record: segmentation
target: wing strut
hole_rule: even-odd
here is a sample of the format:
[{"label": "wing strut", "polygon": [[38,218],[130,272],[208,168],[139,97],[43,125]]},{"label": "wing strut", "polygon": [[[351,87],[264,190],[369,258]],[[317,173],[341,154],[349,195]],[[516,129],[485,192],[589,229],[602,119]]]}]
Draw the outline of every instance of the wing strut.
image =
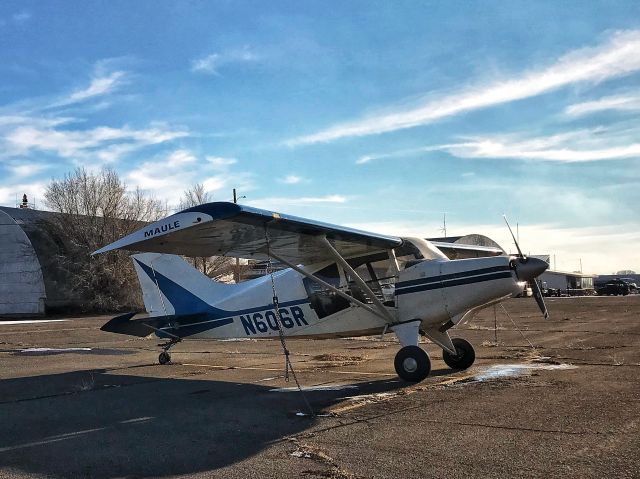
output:
[{"label": "wing strut", "polygon": [[304,276],[317,283],[334,292],[348,301],[357,305],[365,309],[375,315],[380,317],[386,321],[389,320],[388,316],[383,314],[379,311],[356,299],[330,284],[324,281],[294,264],[280,257],[272,252],[268,254],[273,258],[285,264]]},{"label": "wing strut", "polygon": [[357,284],[361,288],[367,293],[377,308],[382,314],[388,322],[393,323],[396,321],[380,300],[375,295],[366,283],[358,274],[339,253],[324,235],[321,238],[327,248],[341,266],[350,273]]}]

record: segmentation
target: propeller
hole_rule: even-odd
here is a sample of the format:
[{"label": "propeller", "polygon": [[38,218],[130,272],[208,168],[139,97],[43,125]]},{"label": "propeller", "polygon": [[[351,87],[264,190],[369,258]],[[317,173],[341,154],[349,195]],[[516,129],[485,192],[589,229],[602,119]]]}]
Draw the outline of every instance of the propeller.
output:
[{"label": "propeller", "polygon": [[548,269],[549,265],[543,260],[536,258],[527,258],[522,252],[505,215],[502,215],[510,232],[518,252],[518,259],[512,263],[516,273],[517,278],[521,281],[526,281],[530,283],[533,295],[542,313],[545,320],[549,320],[549,314],[545,304],[542,293],[536,278]]}]

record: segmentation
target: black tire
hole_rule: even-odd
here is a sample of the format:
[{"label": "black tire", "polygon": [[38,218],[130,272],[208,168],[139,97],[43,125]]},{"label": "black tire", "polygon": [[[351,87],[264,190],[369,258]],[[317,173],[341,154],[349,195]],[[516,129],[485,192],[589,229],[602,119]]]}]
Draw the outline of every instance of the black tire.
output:
[{"label": "black tire", "polygon": [[161,365],[169,364],[171,361],[171,354],[165,351],[161,353],[160,354],[158,360]]},{"label": "black tire", "polygon": [[463,370],[472,366],[475,360],[475,352],[473,346],[467,341],[461,338],[453,338],[452,342],[458,354],[455,356],[448,352],[443,350],[443,359],[446,364],[453,369]]},{"label": "black tire", "polygon": [[399,377],[404,380],[410,382],[418,382],[423,380],[429,375],[431,368],[431,363],[428,355],[424,350],[417,346],[412,345],[401,348],[396,355],[394,362],[395,369]]}]

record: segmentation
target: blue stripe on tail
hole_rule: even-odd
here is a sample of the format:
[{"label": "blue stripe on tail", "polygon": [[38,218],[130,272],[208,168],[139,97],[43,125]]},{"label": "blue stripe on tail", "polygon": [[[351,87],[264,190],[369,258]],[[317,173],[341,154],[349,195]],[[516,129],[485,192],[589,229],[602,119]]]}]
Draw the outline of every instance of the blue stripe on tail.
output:
[{"label": "blue stripe on tail", "polygon": [[147,265],[134,258],[136,262],[150,278],[153,282],[157,284],[160,290],[172,305],[175,311],[175,315],[181,315],[203,313],[215,313],[223,315],[227,312],[215,308],[191,292]]}]

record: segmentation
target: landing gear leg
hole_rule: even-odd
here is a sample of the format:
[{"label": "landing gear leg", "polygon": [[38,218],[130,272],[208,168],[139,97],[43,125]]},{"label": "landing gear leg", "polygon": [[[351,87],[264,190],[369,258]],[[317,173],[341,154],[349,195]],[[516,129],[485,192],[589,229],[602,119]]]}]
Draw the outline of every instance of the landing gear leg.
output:
[{"label": "landing gear leg", "polygon": [[415,320],[394,325],[391,328],[398,338],[403,347],[398,352],[395,357],[394,364],[396,372],[401,379],[411,382],[418,382],[423,380],[429,375],[431,368],[431,363],[428,354],[418,346],[418,336],[420,332],[421,320]]},{"label": "landing gear leg", "polygon": [[171,339],[168,343],[161,345],[164,351],[160,353],[158,358],[159,364],[163,365],[171,363],[171,355],[169,351],[173,346],[181,341],[181,338],[175,338]]}]

